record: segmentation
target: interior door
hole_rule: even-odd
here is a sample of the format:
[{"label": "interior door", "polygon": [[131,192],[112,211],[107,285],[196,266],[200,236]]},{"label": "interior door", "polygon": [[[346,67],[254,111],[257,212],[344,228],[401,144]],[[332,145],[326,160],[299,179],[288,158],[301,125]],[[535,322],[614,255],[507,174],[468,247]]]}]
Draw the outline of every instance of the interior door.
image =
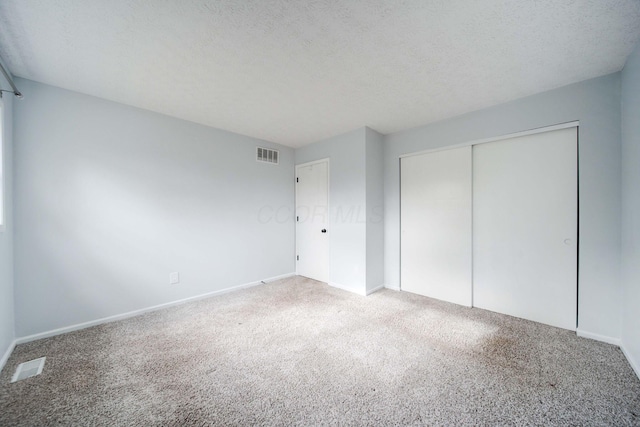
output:
[{"label": "interior door", "polygon": [[470,146],[461,148],[445,150],[401,158],[401,290],[407,291],[471,307],[472,300],[472,150]]},{"label": "interior door", "polygon": [[303,276],[324,282],[329,282],[329,258],[328,199],[328,184],[329,162],[327,160],[308,164],[296,166],[296,229],[297,251],[297,274]]},{"label": "interior door", "polygon": [[577,128],[569,128],[473,146],[473,155],[473,264],[474,306],[563,328],[576,330],[577,316]]}]

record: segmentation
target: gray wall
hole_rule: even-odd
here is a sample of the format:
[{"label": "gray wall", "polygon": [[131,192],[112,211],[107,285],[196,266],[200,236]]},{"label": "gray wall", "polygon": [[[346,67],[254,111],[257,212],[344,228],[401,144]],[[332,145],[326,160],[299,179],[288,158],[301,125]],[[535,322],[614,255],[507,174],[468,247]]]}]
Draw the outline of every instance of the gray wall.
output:
[{"label": "gray wall", "polygon": [[329,183],[330,222],[328,231],[330,238],[330,284],[359,293],[364,293],[366,289],[366,211],[365,128],[356,130],[299,148],[295,152],[295,161],[296,165],[325,158],[330,158]]},{"label": "gray wall", "polygon": [[2,168],[4,179],[4,231],[0,231],[0,358],[1,360],[15,338],[14,331],[14,295],[13,272],[13,192],[12,167],[13,161],[12,144],[12,122],[13,96],[5,93],[2,100],[3,106],[2,129],[3,133],[2,138],[3,153],[2,158],[3,163]]},{"label": "gray wall", "polygon": [[366,203],[367,207],[366,250],[367,269],[366,274],[366,290],[370,292],[384,285],[384,168],[383,146],[384,136],[369,128],[366,128],[366,155]]},{"label": "gray wall", "polygon": [[[14,105],[15,177],[15,261],[16,335],[21,337],[220,290],[294,272],[294,226],[292,218],[272,215],[279,208],[294,210],[293,149],[26,80],[16,80],[26,97]],[[279,148],[281,165],[256,163],[255,152],[257,145]],[[169,272],[180,272],[181,285],[169,285]]]},{"label": "gray wall", "polygon": [[640,377],[640,218],[640,45],[638,45],[628,60],[622,72],[622,246],[623,320],[622,340],[627,355]]},{"label": "gray wall", "polygon": [[399,263],[399,156],[403,154],[517,132],[580,119],[580,153],[579,157],[580,177],[579,328],[583,332],[600,335],[609,339],[619,339],[621,331],[620,242],[621,161],[620,112],[620,73],[610,75],[586,81],[414,129],[389,135],[385,139],[385,276],[386,286],[396,287],[400,284]]},{"label": "gray wall", "polygon": [[[97,319],[292,272],[294,265],[294,225],[291,216],[276,213],[293,211],[293,149],[25,80],[17,79],[26,99],[15,104],[15,288],[16,336],[23,336]],[[637,189],[638,131],[638,54],[637,49],[622,73],[624,113],[624,153],[621,153],[620,73],[613,74],[382,138],[371,129],[363,128],[297,149],[294,164],[330,157],[331,249],[331,282],[360,293],[373,288],[383,273],[387,287],[399,286],[399,182],[398,159],[399,155],[580,119],[580,330],[610,338],[621,337],[637,361],[640,350],[637,319],[632,310],[639,302],[637,255],[639,194]],[[6,348],[13,338],[11,258],[11,226],[0,237],[0,305],[0,343]],[[281,149],[281,165],[257,164],[254,159],[256,144]],[[621,216],[624,224],[624,329],[620,312],[623,290],[620,284]],[[384,197],[384,237],[375,221],[378,199]],[[169,286],[168,273],[179,270],[182,284]],[[378,183],[384,170],[384,192]],[[9,206],[12,186],[7,184]],[[384,256],[377,250],[384,243]]]}]

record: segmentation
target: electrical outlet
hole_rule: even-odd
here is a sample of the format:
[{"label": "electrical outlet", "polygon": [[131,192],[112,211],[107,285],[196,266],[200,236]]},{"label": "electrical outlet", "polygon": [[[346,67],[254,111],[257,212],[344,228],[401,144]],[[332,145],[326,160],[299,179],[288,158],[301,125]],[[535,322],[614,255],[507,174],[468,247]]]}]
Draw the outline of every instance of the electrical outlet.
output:
[{"label": "electrical outlet", "polygon": [[174,273],[170,273],[170,284],[179,284],[180,282],[179,273],[177,272],[172,272]]}]

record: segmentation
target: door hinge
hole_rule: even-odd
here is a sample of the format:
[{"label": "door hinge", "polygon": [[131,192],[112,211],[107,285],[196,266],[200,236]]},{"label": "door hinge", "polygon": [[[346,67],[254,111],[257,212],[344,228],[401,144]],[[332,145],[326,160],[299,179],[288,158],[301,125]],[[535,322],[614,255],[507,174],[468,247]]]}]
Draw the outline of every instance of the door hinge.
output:
[{"label": "door hinge", "polygon": [[296,182],[299,182],[299,178],[297,176],[296,178]]},{"label": "door hinge", "polygon": [[296,260],[299,261],[299,256],[300,255],[296,256]]},{"label": "door hinge", "polygon": [[299,216],[296,216],[296,221],[299,222]]}]

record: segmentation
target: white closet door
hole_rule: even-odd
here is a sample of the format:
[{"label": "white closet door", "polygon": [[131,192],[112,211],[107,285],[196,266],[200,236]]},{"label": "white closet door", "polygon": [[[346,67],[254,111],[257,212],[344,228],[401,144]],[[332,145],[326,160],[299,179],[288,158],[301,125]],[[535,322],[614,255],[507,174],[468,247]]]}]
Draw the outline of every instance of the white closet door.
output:
[{"label": "white closet door", "polygon": [[471,306],[472,244],[471,240],[472,210],[472,188],[471,147],[466,147],[401,158],[401,290],[407,291],[463,305]]},{"label": "white closet door", "polygon": [[473,209],[473,256],[474,306],[575,331],[577,319],[577,128],[569,128],[473,146],[473,176],[474,186]]}]

